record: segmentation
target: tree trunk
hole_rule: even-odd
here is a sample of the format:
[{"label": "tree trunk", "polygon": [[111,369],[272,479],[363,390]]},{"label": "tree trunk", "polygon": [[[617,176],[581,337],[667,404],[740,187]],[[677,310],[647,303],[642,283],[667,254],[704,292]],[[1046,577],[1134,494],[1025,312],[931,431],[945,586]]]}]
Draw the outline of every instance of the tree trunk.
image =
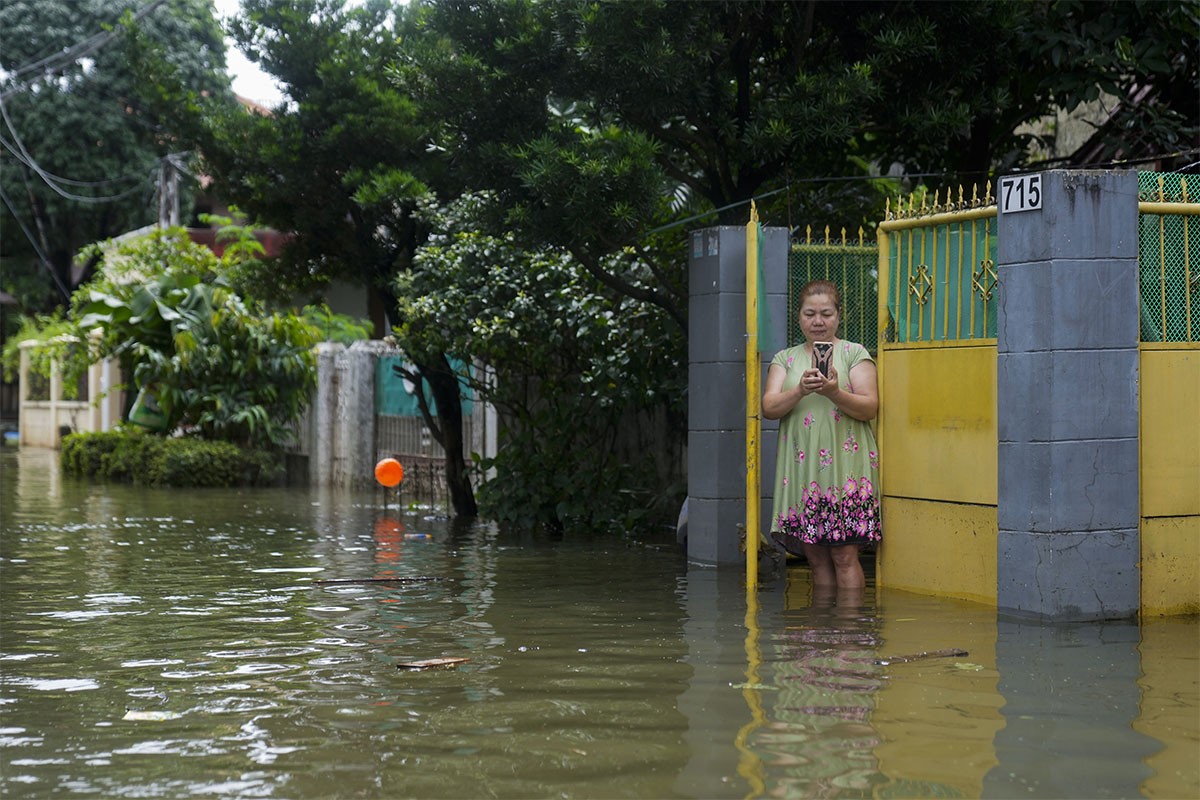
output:
[{"label": "tree trunk", "polygon": [[477,517],[478,509],[463,453],[463,420],[458,378],[443,355],[434,363],[417,363],[417,368],[428,383],[437,409],[437,425],[430,428],[445,452],[445,471],[451,506],[456,517]]}]

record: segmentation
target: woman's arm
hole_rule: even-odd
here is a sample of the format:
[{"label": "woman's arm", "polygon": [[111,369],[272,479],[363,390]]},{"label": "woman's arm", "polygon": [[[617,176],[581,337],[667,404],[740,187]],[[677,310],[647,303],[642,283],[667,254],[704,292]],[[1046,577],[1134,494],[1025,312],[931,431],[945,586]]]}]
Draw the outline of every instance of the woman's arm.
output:
[{"label": "woman's arm", "polygon": [[870,421],[877,415],[879,403],[876,364],[867,358],[851,367],[849,385],[853,391],[841,388],[836,370],[831,370],[831,376],[817,392],[833,402],[838,409],[852,418],[862,421]]},{"label": "woman's arm", "polygon": [[803,397],[815,390],[814,376],[820,376],[816,369],[806,370],[800,382],[792,389],[784,391],[783,386],[787,373],[786,368],[779,364],[772,364],[769,368],[762,403],[762,416],[767,419],[779,419],[787,415],[799,402]]}]

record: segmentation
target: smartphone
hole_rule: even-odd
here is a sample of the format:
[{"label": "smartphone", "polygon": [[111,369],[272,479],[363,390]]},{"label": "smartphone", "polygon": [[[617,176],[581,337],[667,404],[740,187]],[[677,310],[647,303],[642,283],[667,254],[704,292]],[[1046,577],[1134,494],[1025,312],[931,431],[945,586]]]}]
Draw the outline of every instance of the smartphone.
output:
[{"label": "smartphone", "polygon": [[833,356],[833,343],[817,341],[813,343],[813,364],[815,368],[819,370],[821,374],[827,378],[829,377]]}]

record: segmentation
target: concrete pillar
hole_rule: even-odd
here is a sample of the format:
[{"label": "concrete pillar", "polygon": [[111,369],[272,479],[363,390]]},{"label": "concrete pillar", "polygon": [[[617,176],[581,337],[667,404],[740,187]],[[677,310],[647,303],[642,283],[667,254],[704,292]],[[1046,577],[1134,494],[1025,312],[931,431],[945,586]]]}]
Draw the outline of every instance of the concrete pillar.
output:
[{"label": "concrete pillar", "polygon": [[19,344],[18,400],[18,424],[19,444],[23,446],[28,445],[30,433],[28,426],[27,405],[29,399],[29,377],[31,366],[31,350],[36,344],[36,340],[27,340]]},{"label": "concrete pillar", "polygon": [[332,466],[334,455],[335,422],[337,409],[337,390],[338,378],[336,366],[337,358],[346,350],[342,344],[331,342],[323,342],[316,345],[317,386],[314,401],[310,412],[313,418],[311,427],[312,437],[308,450],[310,454],[309,474],[310,484],[319,487],[332,486]]},{"label": "concrete pillar", "polygon": [[1134,617],[1139,609],[1138,334],[1138,190],[1136,173],[1116,171],[1051,171],[1040,174],[1040,209],[1006,210],[1002,180],[998,226],[998,512],[997,601],[1001,614],[1068,621]]},{"label": "concrete pillar", "polygon": [[336,359],[338,377],[335,452],[333,460],[333,483],[345,487],[367,486],[374,480],[376,416],[375,411],[375,382],[377,361],[382,354],[395,351],[380,340],[356,342]]},{"label": "concrete pillar", "polygon": [[[720,565],[745,564],[739,538],[745,519],[746,466],[745,295],[745,227],[722,226],[695,231],[691,235],[689,262],[689,346],[688,521],[688,557],[695,562]],[[760,331],[760,349],[766,349],[761,360],[763,371],[776,350],[785,344],[788,236],[786,228],[764,228],[762,246],[764,292],[772,331]],[[777,424],[763,422],[761,436],[760,466],[764,530],[769,528]]]},{"label": "concrete pillar", "polygon": [[61,447],[60,415],[63,389],[61,368],[58,359],[54,357],[50,364],[49,393],[49,416],[50,424],[49,439],[51,443],[51,447],[57,449]]}]

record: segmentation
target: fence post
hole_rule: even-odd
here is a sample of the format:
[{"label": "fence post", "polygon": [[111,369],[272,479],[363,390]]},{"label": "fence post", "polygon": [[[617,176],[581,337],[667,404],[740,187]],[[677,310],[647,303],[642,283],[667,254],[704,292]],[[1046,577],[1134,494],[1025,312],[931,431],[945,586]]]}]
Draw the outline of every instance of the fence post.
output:
[{"label": "fence post", "polygon": [[[744,566],[745,558],[740,549],[739,532],[746,519],[746,348],[747,338],[745,285],[746,235],[744,226],[723,226],[692,231],[689,263],[688,490],[687,555],[695,562]],[[768,316],[778,331],[762,333],[765,341],[782,341],[786,318],[788,229],[766,226],[762,230],[762,255],[766,302],[773,311]],[[778,423],[763,423],[760,438],[761,485],[765,495],[757,499],[764,510],[759,519],[769,521]],[[747,541],[756,542],[760,532],[747,532]],[[764,367],[775,353],[765,353],[759,368]]]},{"label": "fence post", "polygon": [[36,340],[27,340],[19,343],[18,402],[18,424],[19,442],[22,447],[28,445],[30,433],[28,425],[28,417],[27,404],[29,400],[30,349],[36,345]]},{"label": "fence post", "polygon": [[1001,300],[998,309],[998,488],[997,603],[1002,613],[1067,621],[1134,617],[1139,609],[1138,229],[1138,185],[1135,171],[1053,171],[1023,178],[1039,178],[1040,206],[1006,204],[1005,180],[998,197],[998,269]]},{"label": "fence post", "polygon": [[311,486],[324,487],[332,484],[332,465],[334,454],[335,421],[337,413],[337,374],[336,363],[339,356],[345,349],[343,345],[333,342],[323,342],[316,345],[317,386],[315,398],[311,411],[313,418],[311,429],[309,477]]}]

